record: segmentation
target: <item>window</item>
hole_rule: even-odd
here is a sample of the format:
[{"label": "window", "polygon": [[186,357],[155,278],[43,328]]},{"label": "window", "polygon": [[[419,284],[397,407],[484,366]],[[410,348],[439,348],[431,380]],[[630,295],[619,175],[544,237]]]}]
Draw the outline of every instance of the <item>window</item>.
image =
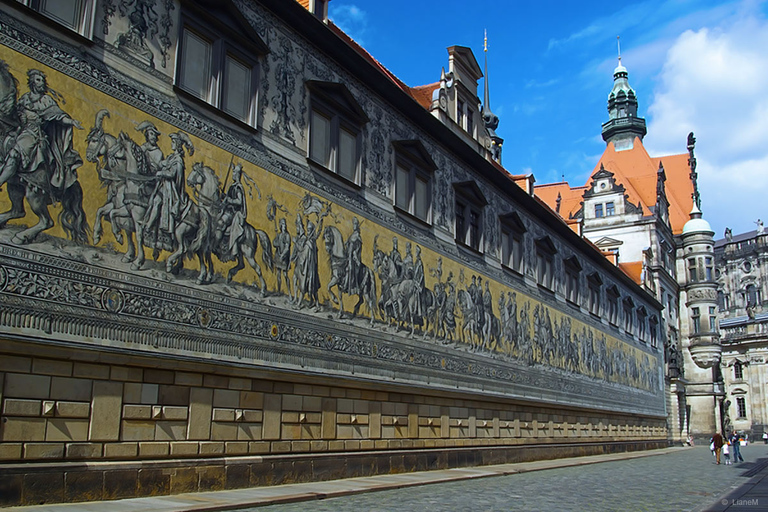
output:
[{"label": "window", "polygon": [[753,306],[753,307],[758,305],[760,301],[759,292],[754,284],[749,284],[746,288],[746,292],[747,306]]},{"label": "window", "polygon": [[674,298],[672,294],[670,294],[667,298],[667,307],[669,314],[670,318],[674,319],[676,317],[677,313],[677,306],[675,302]]},{"label": "window", "polygon": [[501,256],[502,264],[518,273],[522,274],[524,271],[523,265],[524,237],[526,230],[525,226],[519,216],[515,212],[500,217],[501,233]]},{"label": "window", "polygon": [[361,183],[360,170],[361,138],[362,126],[369,120],[345,86],[335,83],[313,81],[308,83],[311,94],[311,104],[309,130],[309,159],[316,164],[350,182],[357,184]]},{"label": "window", "polygon": [[591,314],[600,316],[600,292],[602,281],[600,277],[597,273],[594,273],[589,276],[588,280],[589,302],[589,311]]},{"label": "window", "polygon": [[606,216],[611,216],[615,215],[615,211],[614,202],[607,202],[605,206],[606,213],[605,211]]},{"label": "window", "polygon": [[475,181],[456,184],[454,184],[455,198],[455,218],[456,240],[459,244],[480,252],[482,251],[483,233],[483,209],[487,202]]},{"label": "window", "polygon": [[474,112],[473,110],[468,108],[467,111],[466,127],[466,131],[472,136],[474,137]]},{"label": "window", "polygon": [[255,127],[257,116],[258,67],[255,59],[267,53],[268,49],[249,25],[231,18],[231,14],[220,7],[209,7],[203,12],[190,13],[195,9],[191,4],[185,8],[189,11],[183,20],[178,53],[178,64],[176,83],[180,90],[212,106],[238,120]]},{"label": "window", "polygon": [[603,204],[596,204],[595,207],[595,216],[596,218],[600,218],[603,217]]},{"label": "window", "polygon": [[541,286],[550,290],[553,290],[554,270],[554,256],[557,250],[548,236],[538,240],[536,244],[537,260],[537,283]]},{"label": "window", "polygon": [[653,348],[656,348],[658,345],[658,318],[654,315],[649,318],[649,333],[650,343]]},{"label": "window", "polygon": [[726,300],[726,297],[724,291],[718,289],[717,294],[717,299],[718,307],[720,311],[724,311],[728,309],[727,308],[725,304]]},{"label": "window", "polygon": [[705,257],[705,277],[706,281],[712,281],[713,279],[713,258],[709,257]]},{"label": "window", "polygon": [[565,296],[566,300],[574,304],[579,304],[579,279],[581,267],[576,257],[571,257],[564,261],[565,271]]},{"label": "window", "polygon": [[86,37],[90,38],[92,34],[92,29],[94,13],[94,0],[18,0],[22,3],[52,20]]},{"label": "window", "polygon": [[691,311],[692,327],[694,335],[700,333],[700,309],[697,307],[693,307]]},{"label": "window", "polygon": [[393,143],[396,149],[395,182],[395,206],[401,210],[425,222],[430,222],[431,204],[431,178],[436,166],[422,144],[417,141],[398,141]]},{"label": "window", "polygon": [[697,275],[696,258],[690,258],[687,260],[688,268],[689,282],[694,283],[692,282],[697,282]]},{"label": "window", "polygon": [[745,398],[743,397],[738,397],[737,396],[736,401],[738,412],[738,418],[746,418],[747,415]]},{"label": "window", "polygon": [[457,112],[456,121],[459,126],[463,128],[465,127],[465,103],[461,100],[457,100]]},{"label": "window", "polygon": [[607,291],[608,311],[608,318],[610,323],[615,326],[618,326],[619,318],[619,293],[615,286],[613,286]]},{"label": "window", "polygon": [[709,326],[710,332],[714,333],[717,331],[717,327],[716,308],[714,307],[709,307]]},{"label": "window", "polygon": [[626,298],[623,305],[624,313],[624,329],[627,334],[633,334],[633,303],[631,298]]},{"label": "window", "polygon": [[734,379],[737,380],[743,380],[743,365],[740,361],[736,361],[734,365]]},{"label": "window", "polygon": [[637,330],[638,338],[642,340],[646,340],[646,311],[644,307],[640,307],[637,311]]}]

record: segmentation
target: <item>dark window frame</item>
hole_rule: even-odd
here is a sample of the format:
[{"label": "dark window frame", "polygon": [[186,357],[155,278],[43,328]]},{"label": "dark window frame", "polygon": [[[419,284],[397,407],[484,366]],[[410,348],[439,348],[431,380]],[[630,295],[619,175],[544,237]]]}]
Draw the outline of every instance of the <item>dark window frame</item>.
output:
[{"label": "dark window frame", "polygon": [[468,182],[454,183],[455,207],[455,239],[458,244],[479,253],[484,253],[484,215],[485,207],[488,203],[478,186],[473,180]]}]

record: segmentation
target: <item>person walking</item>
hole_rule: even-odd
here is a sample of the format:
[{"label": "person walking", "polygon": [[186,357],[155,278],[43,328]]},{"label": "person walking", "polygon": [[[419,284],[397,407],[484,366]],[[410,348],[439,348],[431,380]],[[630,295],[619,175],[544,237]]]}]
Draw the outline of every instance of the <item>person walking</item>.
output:
[{"label": "person walking", "polygon": [[734,463],[744,462],[743,458],[740,451],[740,439],[738,433],[733,432],[730,437],[730,441],[733,448],[733,459]]},{"label": "person walking", "polygon": [[730,465],[732,464],[730,458],[730,442],[726,439],[723,446],[722,451],[725,461],[725,465]]},{"label": "person walking", "polygon": [[722,435],[717,431],[712,438],[712,442],[714,447],[716,460],[716,464],[720,465],[721,456],[721,452],[724,442]]}]

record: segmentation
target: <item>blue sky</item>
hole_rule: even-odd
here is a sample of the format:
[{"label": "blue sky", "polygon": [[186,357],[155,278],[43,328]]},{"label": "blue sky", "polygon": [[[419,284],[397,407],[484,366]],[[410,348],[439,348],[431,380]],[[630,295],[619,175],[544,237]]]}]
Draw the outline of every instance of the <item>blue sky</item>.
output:
[{"label": "blue sky", "polygon": [[328,16],[408,85],[415,86],[439,81],[441,67],[449,65],[446,47],[456,44],[470,47],[483,65],[483,31],[488,29],[488,60],[492,110],[501,118],[498,132],[505,140],[503,164],[512,173],[533,172],[539,184],[567,179],[572,185],[584,185],[605,146],[600,135],[601,124],[607,120],[606,102],[617,60],[616,36],[621,35],[622,61],[640,101],[640,115],[646,118],[649,130],[644,143],[652,156],[685,153],[687,132],[695,131],[703,212],[720,238],[726,225],[738,233],[754,229],[756,218],[768,218],[768,211],[762,206],[768,196],[768,39],[768,3],[764,1],[737,1],[651,0],[643,2],[553,2],[424,0],[414,1],[331,0]]}]

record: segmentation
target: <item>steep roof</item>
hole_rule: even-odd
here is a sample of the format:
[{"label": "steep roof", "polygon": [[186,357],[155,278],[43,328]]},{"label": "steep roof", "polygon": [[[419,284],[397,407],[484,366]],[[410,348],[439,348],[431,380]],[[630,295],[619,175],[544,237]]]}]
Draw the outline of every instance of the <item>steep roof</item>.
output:
[{"label": "steep roof", "polygon": [[[624,185],[629,202],[641,205],[644,215],[649,214],[656,203],[657,174],[660,162],[663,163],[666,176],[665,190],[669,203],[669,217],[673,233],[679,234],[688,220],[693,204],[692,196],[693,186],[689,178],[688,153],[656,157],[650,157],[639,138],[635,138],[633,148],[617,152],[613,143],[609,143],[590,176],[589,180],[602,167],[613,173],[617,184]],[[557,193],[562,195],[560,215],[566,218],[577,212],[580,207],[581,197],[590,184],[584,186],[571,188],[568,184],[563,182],[536,186],[535,193],[554,208],[556,204]]]},{"label": "steep roof", "polygon": [[642,281],[643,261],[638,261],[636,262],[621,262],[618,264],[619,268],[633,280],[636,284],[641,285]]},{"label": "steep roof", "polygon": [[410,88],[410,93],[422,107],[428,110],[431,108],[433,92],[440,87],[440,82],[436,82],[434,83]]},{"label": "steep roof", "polygon": [[559,213],[564,219],[568,219],[580,209],[583,193],[589,187],[585,186],[572,187],[566,182],[556,182],[556,183],[537,185],[534,188],[536,196],[540,198],[553,209],[557,211],[557,200],[558,194],[561,198]]}]

